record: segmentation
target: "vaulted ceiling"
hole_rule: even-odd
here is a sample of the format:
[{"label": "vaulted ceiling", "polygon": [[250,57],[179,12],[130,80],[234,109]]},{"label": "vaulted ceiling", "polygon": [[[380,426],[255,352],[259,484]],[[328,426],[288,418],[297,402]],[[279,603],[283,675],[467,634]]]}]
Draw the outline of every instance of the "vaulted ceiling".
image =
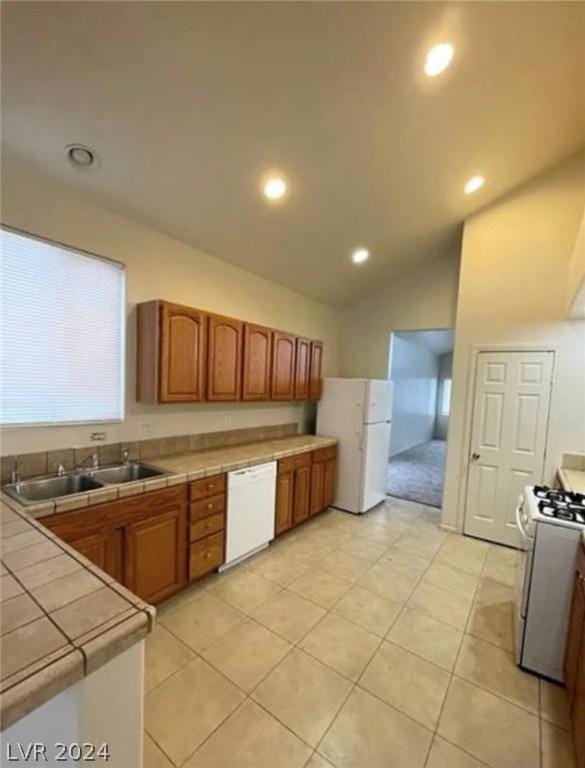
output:
[{"label": "vaulted ceiling", "polygon": [[[3,151],[25,157],[46,172],[115,209],[219,257],[333,306],[347,306],[376,291],[381,285],[457,247],[464,217],[576,150],[585,138],[585,3],[246,2],[2,2],[2,109]],[[423,74],[423,60],[430,45],[447,40],[456,47],[452,67],[432,80]],[[78,171],[65,161],[65,146],[78,140],[97,150],[101,166],[94,172]],[[260,179],[272,169],[286,175],[291,193],[278,205],[268,205],[260,193]],[[474,195],[464,195],[463,183],[476,172],[485,175],[486,186]],[[349,256],[356,246],[368,247],[372,258],[356,267]]]}]

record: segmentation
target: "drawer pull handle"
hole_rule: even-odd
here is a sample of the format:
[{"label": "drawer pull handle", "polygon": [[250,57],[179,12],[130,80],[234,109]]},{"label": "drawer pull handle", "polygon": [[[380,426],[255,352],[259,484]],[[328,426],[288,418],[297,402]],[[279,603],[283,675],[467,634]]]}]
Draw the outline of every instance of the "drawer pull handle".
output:
[{"label": "drawer pull handle", "polygon": [[215,487],[215,484],[211,483],[209,483],[208,486],[209,489],[211,489]]}]

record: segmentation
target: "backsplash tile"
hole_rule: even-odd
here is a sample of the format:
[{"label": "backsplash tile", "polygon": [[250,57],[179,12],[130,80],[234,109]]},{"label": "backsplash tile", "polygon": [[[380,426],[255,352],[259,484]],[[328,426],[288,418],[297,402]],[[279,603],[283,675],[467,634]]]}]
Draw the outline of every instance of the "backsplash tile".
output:
[{"label": "backsplash tile", "polygon": [[[35,453],[22,454],[18,456],[18,469],[21,479],[35,476],[44,475],[48,472],[47,466],[48,456],[47,452],[37,452]],[[15,456],[5,456],[1,460],[2,483],[10,482],[12,472],[14,468]]]},{"label": "backsplash tile", "polygon": [[[80,465],[91,467],[90,458],[94,453],[98,454],[100,464],[105,465],[120,462],[123,448],[129,450],[129,459],[149,461],[159,457],[244,444],[293,436],[299,431],[297,422],[283,424],[168,437],[118,443],[113,443],[77,448],[67,448],[19,455],[19,471],[22,479],[48,474],[55,474],[60,463],[67,470],[71,470]],[[14,464],[14,456],[0,456],[1,484],[9,483]]]},{"label": "backsplash tile", "polygon": [[75,467],[75,455],[73,447],[68,449],[64,449],[49,451],[47,455],[47,472],[50,474],[56,474],[60,465],[62,465],[65,470],[73,470]]},{"label": "backsplash tile", "polygon": [[75,448],[74,452],[75,467],[83,466],[85,468],[91,467],[91,462],[90,458],[93,454],[98,453],[98,448],[94,446],[85,446],[87,447]]},{"label": "backsplash tile", "polygon": [[120,462],[121,458],[121,447],[120,443],[113,443],[109,444],[103,444],[98,447],[99,465],[107,465]]}]

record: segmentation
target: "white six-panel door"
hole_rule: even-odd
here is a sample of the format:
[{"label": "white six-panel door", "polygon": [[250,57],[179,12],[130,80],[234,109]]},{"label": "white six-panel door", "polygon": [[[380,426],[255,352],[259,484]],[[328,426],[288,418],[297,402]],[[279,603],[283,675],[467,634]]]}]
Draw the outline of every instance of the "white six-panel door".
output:
[{"label": "white six-panel door", "polygon": [[481,352],[478,356],[474,401],[464,532],[497,543],[520,546],[515,522],[515,513],[518,497],[525,486],[542,482],[552,380],[554,354],[550,352]]}]

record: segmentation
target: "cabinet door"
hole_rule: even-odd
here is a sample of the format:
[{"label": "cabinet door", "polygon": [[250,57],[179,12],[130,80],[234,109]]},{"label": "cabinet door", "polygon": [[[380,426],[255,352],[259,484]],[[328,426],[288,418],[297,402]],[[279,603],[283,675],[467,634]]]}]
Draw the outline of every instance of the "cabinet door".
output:
[{"label": "cabinet door", "polygon": [[296,338],[295,365],[295,376],[294,395],[296,400],[307,400],[309,396],[310,353],[310,340],[302,338]]},{"label": "cabinet door", "polygon": [[270,399],[272,334],[270,329],[246,323],[244,327],[243,379],[242,386],[242,399],[246,401],[261,401]]},{"label": "cabinet door", "polygon": [[337,461],[336,457],[335,457],[329,459],[325,462],[324,475],[323,508],[326,508],[330,506],[334,503],[336,490],[336,483]]},{"label": "cabinet door", "polygon": [[161,402],[182,402],[201,401],[204,395],[205,349],[205,315],[198,310],[171,304],[161,303],[161,327],[160,352],[161,358],[159,398]]},{"label": "cabinet door", "polygon": [[324,500],[325,461],[315,461],[311,467],[311,479],[310,502],[310,514],[314,515],[322,511],[325,505]]},{"label": "cabinet door", "polygon": [[314,400],[320,399],[322,391],[322,364],[323,344],[319,341],[312,341],[310,347],[310,364],[309,399]]},{"label": "cabinet door", "polygon": [[294,476],[294,472],[285,472],[277,476],[276,497],[275,526],[276,536],[292,527],[293,521]]},{"label": "cabinet door", "polygon": [[128,588],[147,602],[157,602],[176,591],[186,581],[186,521],[184,511],[178,509],[165,512],[127,526],[126,531],[125,564],[125,583]]},{"label": "cabinet door", "polygon": [[237,320],[210,314],[208,322],[208,344],[207,399],[211,401],[232,401],[240,399],[242,356],[243,322]]},{"label": "cabinet door", "polygon": [[293,519],[295,524],[309,517],[310,501],[311,473],[311,466],[306,466],[295,470],[294,477],[294,492]]},{"label": "cabinet door", "polygon": [[273,357],[272,372],[271,395],[272,400],[294,400],[295,348],[295,336],[277,331],[273,336]]},{"label": "cabinet door", "polygon": [[[570,618],[565,655],[565,682],[570,705],[573,706],[577,687],[577,679],[579,668],[579,660],[585,644],[585,595],[581,573],[575,571]],[[585,661],[581,664],[585,667]]]},{"label": "cabinet door", "polygon": [[98,533],[72,540],[68,542],[74,549],[85,557],[102,570],[107,571],[108,555],[108,538],[106,534]]}]

